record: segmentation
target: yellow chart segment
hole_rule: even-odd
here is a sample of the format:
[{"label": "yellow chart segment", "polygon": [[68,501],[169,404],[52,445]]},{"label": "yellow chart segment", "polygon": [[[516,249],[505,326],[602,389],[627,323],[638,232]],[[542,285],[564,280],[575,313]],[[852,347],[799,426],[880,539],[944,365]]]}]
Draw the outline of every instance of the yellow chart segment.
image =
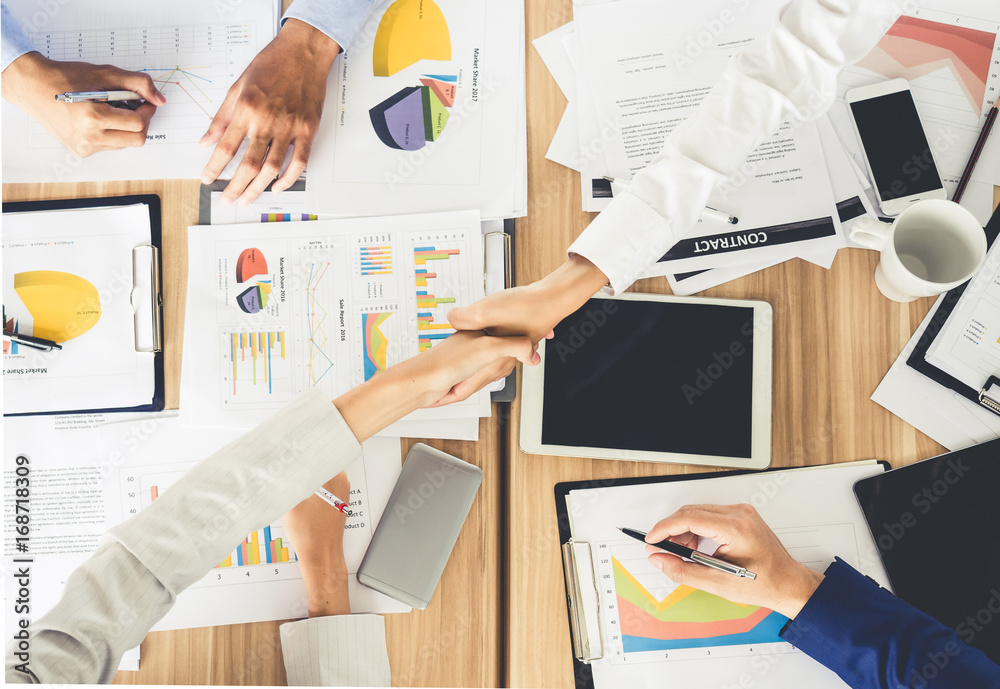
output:
[{"label": "yellow chart segment", "polygon": [[373,71],[375,76],[384,77],[391,76],[423,59],[443,61],[451,60],[452,53],[449,29],[443,13],[433,0],[397,0],[387,9],[380,22],[373,45]]},{"label": "yellow chart segment", "polygon": [[14,274],[14,289],[33,319],[32,336],[60,343],[75,338],[87,332],[97,324],[101,315],[100,297],[94,285],[79,276],[59,271],[32,271]]}]

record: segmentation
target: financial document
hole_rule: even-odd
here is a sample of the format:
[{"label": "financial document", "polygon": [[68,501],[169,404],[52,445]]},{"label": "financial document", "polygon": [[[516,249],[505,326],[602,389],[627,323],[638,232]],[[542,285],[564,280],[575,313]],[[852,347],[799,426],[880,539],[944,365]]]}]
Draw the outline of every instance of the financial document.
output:
[{"label": "financial document", "polygon": [[151,404],[155,389],[154,353],[136,351],[135,316],[131,302],[133,284],[133,247],[150,243],[150,215],[146,204],[114,207],[3,214],[3,273],[4,329],[61,343],[62,349],[46,352],[7,340],[3,346],[4,414],[131,407]]},{"label": "financial document", "polygon": [[[851,490],[855,481],[884,471],[874,460],[827,467],[711,479],[574,490],[566,497],[574,541],[589,543],[600,609],[599,621],[592,615],[602,639],[603,658],[592,664],[595,687],[706,686],[739,686],[742,677],[759,676],[761,666],[767,669],[767,687],[843,687],[843,680],[777,636],[787,618],[766,608],[736,604],[677,583],[649,564],[643,544],[622,536],[615,526],[644,529],[686,504],[752,503],[795,560],[821,572],[837,557],[887,587],[888,580],[862,512]],[[703,538],[698,550],[713,552],[716,543]]]},{"label": "financial document", "polygon": [[485,218],[509,218],[521,209],[526,161],[518,155],[526,146],[524,127],[523,6],[504,0],[488,0],[472,3],[456,0],[385,0],[372,11],[367,27],[334,66],[328,86],[325,113],[312,153],[306,187],[309,206],[316,212],[367,216],[374,207],[384,214],[455,210],[477,207]]},{"label": "financial document", "polygon": [[[8,512],[4,536],[5,561],[8,571],[16,554],[12,515],[17,454],[29,456],[31,465],[33,527],[29,546],[33,562],[32,617],[37,620],[59,601],[69,574],[94,552],[101,534],[148,507],[191,467],[238,437],[241,432],[216,429],[194,429],[180,426],[176,417],[146,415],[128,423],[114,423],[91,429],[66,429],[57,417],[34,417],[9,420],[5,423],[4,454],[5,500]],[[307,616],[305,593],[293,542],[288,540],[279,519],[250,534],[201,579],[179,595],[173,609],[153,627],[153,631],[297,618]],[[352,487],[350,502],[354,515],[348,519],[343,540],[353,612],[406,612],[409,607],[359,584],[354,577],[401,470],[401,451],[398,439],[377,438],[363,443],[363,458],[345,470]],[[17,579],[7,574],[6,596],[16,595]],[[16,618],[8,615],[6,632],[12,635]]]},{"label": "financial document", "polygon": [[[483,252],[479,213],[469,211],[426,215],[246,225],[201,226],[189,228],[189,274],[181,397],[181,419],[185,424],[251,428],[309,387],[319,387],[331,400],[395,364],[434,347],[454,332],[447,320],[451,308],[470,304],[483,296]],[[412,420],[489,417],[489,392],[482,391],[461,402],[436,409],[421,409],[405,418]]]},{"label": "financial document", "polygon": [[[577,6],[573,15],[581,43],[584,68],[592,84],[593,106],[598,122],[613,124],[615,134],[605,149],[608,175],[625,181],[655,160],[670,133],[694,111],[720,79],[732,55],[767,33],[782,3],[775,0],[746,13],[734,7],[720,14],[713,6],[679,12],[673,5],[643,0]],[[764,261],[838,249],[844,242],[819,133],[815,122],[788,122],[749,156],[736,176],[717,185],[707,204],[740,219],[733,227],[705,221],[692,228],[679,228],[685,235],[661,261],[661,274]]]},{"label": "financial document", "polygon": [[[53,60],[110,64],[127,70],[148,73],[168,101],[153,114],[144,147],[105,152],[86,158],[79,158],[48,133],[41,124],[7,101],[3,102],[3,171],[5,179],[23,182],[66,182],[199,177],[213,150],[198,145],[231,86],[261,49],[275,36],[279,9],[278,0],[243,0],[239,2],[204,2],[200,0],[177,0],[167,3],[118,3],[106,0],[77,3],[59,3],[56,14],[42,12],[40,4],[31,0],[11,0],[5,4],[40,53]],[[65,104],[68,109],[85,106]]]}]

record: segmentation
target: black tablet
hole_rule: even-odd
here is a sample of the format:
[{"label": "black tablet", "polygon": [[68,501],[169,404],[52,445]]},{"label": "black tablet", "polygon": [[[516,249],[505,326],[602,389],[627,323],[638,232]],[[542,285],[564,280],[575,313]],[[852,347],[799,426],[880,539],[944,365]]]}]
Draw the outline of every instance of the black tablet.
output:
[{"label": "black tablet", "polygon": [[983,651],[994,661],[1000,662],[1000,501],[1000,439],[933,458],[857,482],[855,492],[876,543],[890,581],[897,596],[957,631],[963,641]]}]

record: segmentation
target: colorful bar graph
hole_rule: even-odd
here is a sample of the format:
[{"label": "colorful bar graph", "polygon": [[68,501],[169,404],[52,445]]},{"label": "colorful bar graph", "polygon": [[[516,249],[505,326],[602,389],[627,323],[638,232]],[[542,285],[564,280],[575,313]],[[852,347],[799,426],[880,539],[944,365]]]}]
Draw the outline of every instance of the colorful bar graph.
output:
[{"label": "colorful bar graph", "polygon": [[283,361],[286,357],[285,343],[286,344],[285,332],[254,333],[231,333],[231,350],[233,394],[238,394],[236,386],[240,362],[246,362],[248,351],[251,360],[253,385],[257,385],[257,361],[259,357],[262,361],[263,369],[263,382],[268,384],[268,393],[273,392],[273,383],[271,375],[272,367],[271,357],[276,345],[280,345],[280,357]]},{"label": "colorful bar graph", "polygon": [[313,214],[272,213],[261,213],[261,223],[276,222],[289,222],[293,220],[309,221],[318,220],[317,215]]},{"label": "colorful bar graph", "polygon": [[452,256],[458,255],[462,252],[458,249],[445,249],[439,250],[432,246],[425,247],[414,247],[414,257],[416,265],[425,265],[428,260],[447,260]]},{"label": "colorful bar graph", "polygon": [[217,565],[216,568],[222,568],[250,566],[263,564],[284,563],[289,562],[292,557],[297,561],[297,556],[292,555],[289,544],[283,541],[282,537],[273,537],[271,526],[266,526],[262,530],[251,533],[243,540],[231,555]]},{"label": "colorful bar graph", "polygon": [[363,246],[359,248],[361,272],[362,276],[378,275],[385,274],[391,274],[392,270],[392,250],[391,246],[386,245],[384,246]]}]

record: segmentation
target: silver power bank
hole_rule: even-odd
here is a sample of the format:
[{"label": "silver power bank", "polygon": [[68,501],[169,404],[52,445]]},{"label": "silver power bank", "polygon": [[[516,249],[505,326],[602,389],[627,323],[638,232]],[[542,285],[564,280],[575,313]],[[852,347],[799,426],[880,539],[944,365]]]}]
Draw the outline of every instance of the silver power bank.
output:
[{"label": "silver power bank", "polygon": [[357,574],[360,583],[418,609],[424,609],[429,604],[470,509],[483,476],[479,468],[419,442],[411,448],[390,498]]}]

